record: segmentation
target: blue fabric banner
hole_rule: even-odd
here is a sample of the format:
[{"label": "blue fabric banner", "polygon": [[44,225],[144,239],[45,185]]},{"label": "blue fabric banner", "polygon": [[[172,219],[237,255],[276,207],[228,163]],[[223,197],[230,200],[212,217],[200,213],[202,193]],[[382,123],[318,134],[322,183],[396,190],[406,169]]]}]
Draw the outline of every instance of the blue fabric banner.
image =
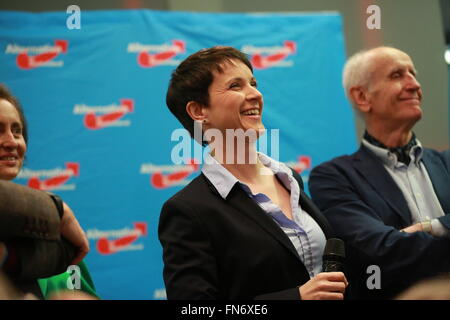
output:
[{"label": "blue fabric banner", "polygon": [[[59,194],[72,208],[90,239],[91,251],[86,259],[100,296],[106,299],[165,299],[165,292],[162,277],[162,251],[156,234],[161,204],[197,175],[201,167],[194,161],[179,165],[172,162],[171,153],[178,141],[171,141],[171,134],[181,126],[165,106],[165,96],[171,72],[186,57],[202,48],[218,45],[229,45],[247,52],[252,62],[260,90],[264,96],[264,122],[269,133],[268,138],[279,139],[279,160],[287,163],[301,173],[306,183],[310,169],[321,162],[356,149],[356,140],[353,114],[341,87],[341,74],[345,56],[341,16],[333,13],[319,14],[216,14],[133,10],[129,11],[81,11],[80,29],[68,29],[66,24],[69,14],[62,12],[42,13],[0,12],[0,81],[6,84],[22,103],[29,125],[29,143],[25,166],[16,182]],[[269,157],[278,152],[268,149]]]}]

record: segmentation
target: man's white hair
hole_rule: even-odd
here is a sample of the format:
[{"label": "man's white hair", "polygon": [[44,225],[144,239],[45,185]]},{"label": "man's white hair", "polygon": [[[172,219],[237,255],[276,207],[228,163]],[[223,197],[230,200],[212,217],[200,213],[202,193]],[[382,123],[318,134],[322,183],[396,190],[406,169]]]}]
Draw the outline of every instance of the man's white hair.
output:
[{"label": "man's white hair", "polygon": [[349,92],[350,88],[356,86],[367,86],[369,82],[370,76],[370,61],[367,59],[369,54],[373,50],[363,50],[356,53],[349,58],[346,63],[344,67],[343,74],[343,85],[347,98],[351,99]]},{"label": "man's white hair", "polygon": [[347,61],[344,67],[342,80],[345,93],[347,97],[351,102],[354,106],[354,101],[352,101],[352,97],[350,96],[349,92],[352,87],[359,86],[369,88],[372,75],[373,71],[373,61],[372,57],[377,51],[386,50],[399,50],[391,47],[382,46],[371,49],[359,51],[350,57]]}]

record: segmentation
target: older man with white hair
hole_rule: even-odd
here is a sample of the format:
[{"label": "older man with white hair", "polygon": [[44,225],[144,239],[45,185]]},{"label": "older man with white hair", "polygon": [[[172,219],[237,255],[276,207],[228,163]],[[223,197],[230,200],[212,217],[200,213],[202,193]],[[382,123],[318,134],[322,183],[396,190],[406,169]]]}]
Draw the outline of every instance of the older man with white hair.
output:
[{"label": "older man with white hair", "polygon": [[343,82],[347,97],[365,122],[366,130],[359,150],[353,154],[339,157],[318,166],[311,173],[309,184],[312,198],[329,220],[339,237],[346,241],[348,261],[346,274],[349,281],[349,297],[359,299],[386,299],[392,297],[419,280],[450,271],[450,151],[440,152],[423,147],[412,131],[413,127],[422,117],[421,101],[422,91],[412,59],[405,53],[392,47],[379,47],[358,53],[348,60],[344,69]]}]

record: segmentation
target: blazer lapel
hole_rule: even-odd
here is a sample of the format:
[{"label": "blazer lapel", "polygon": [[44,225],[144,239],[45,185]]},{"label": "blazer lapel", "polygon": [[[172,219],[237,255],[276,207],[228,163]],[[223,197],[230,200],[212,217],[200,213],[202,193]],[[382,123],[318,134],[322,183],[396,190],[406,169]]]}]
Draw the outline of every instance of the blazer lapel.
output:
[{"label": "blazer lapel", "polygon": [[332,228],[327,219],[323,215],[320,210],[306,194],[303,190],[303,182],[301,177],[294,169],[290,168],[292,172],[293,176],[297,181],[299,185],[300,189],[300,196],[299,203],[301,208],[306,212],[318,223],[325,235],[327,239],[334,237],[334,233]]},{"label": "blazer lapel", "polygon": [[334,233],[330,225],[326,219],[315,204],[312,201],[304,192],[301,188],[300,193],[301,191],[299,203],[302,209],[303,210],[309,214],[318,224],[321,228],[325,235],[326,239],[332,238],[334,237]]},{"label": "blazer lapel", "polygon": [[436,194],[438,198],[444,213],[450,213],[450,187],[447,182],[450,181],[450,175],[445,168],[440,159],[426,149],[424,150],[423,162],[427,170],[429,176],[432,182],[433,187]]},{"label": "blazer lapel", "polygon": [[362,176],[374,189],[394,210],[402,219],[406,226],[411,224],[411,220],[409,208],[405,199],[401,191],[392,178],[374,154],[368,150],[365,146],[361,146],[359,150],[355,154],[353,164],[356,170],[359,171]]},{"label": "blazer lapel", "polygon": [[236,184],[230,192],[227,198],[227,203],[239,212],[245,215],[261,227],[261,228],[272,236],[285,247],[300,260],[298,253],[290,240],[284,232],[262,208],[251,199],[248,196],[240,187]]},{"label": "blazer lapel", "polygon": [[[291,252],[300,260],[300,258],[297,251],[290,240],[284,232],[262,208],[257,204],[236,184],[229,193],[226,202],[239,212],[250,218],[264,230],[272,236]],[[299,183],[300,187],[300,196],[299,203],[302,209],[306,211],[319,225],[323,231],[327,239],[333,237],[333,232],[331,227],[326,219],[314,203],[308,197],[303,190],[303,184],[296,172],[295,171],[294,176]],[[221,197],[219,193],[216,189],[206,177],[203,177],[210,187],[217,196]]]}]

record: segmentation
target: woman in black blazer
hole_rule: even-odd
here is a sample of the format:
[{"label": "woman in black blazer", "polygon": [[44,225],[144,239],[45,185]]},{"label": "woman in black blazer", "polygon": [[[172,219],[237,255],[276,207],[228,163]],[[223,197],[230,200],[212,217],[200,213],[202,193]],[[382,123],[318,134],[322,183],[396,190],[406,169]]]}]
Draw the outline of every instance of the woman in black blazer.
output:
[{"label": "woman in black blazer", "polygon": [[167,201],[162,208],[159,225],[159,238],[163,247],[164,277],[168,299],[342,299],[347,283],[343,272],[321,273],[322,255],[326,240],[332,235],[327,221],[303,192],[303,184],[299,175],[282,164],[261,153],[256,152],[256,140],[265,130],[262,121],[263,97],[257,89],[252,67],[245,54],[231,47],[215,47],[198,51],[182,62],[173,73],[167,93],[167,106],[197,142],[210,147],[211,153],[205,158],[202,173],[187,186]]}]

